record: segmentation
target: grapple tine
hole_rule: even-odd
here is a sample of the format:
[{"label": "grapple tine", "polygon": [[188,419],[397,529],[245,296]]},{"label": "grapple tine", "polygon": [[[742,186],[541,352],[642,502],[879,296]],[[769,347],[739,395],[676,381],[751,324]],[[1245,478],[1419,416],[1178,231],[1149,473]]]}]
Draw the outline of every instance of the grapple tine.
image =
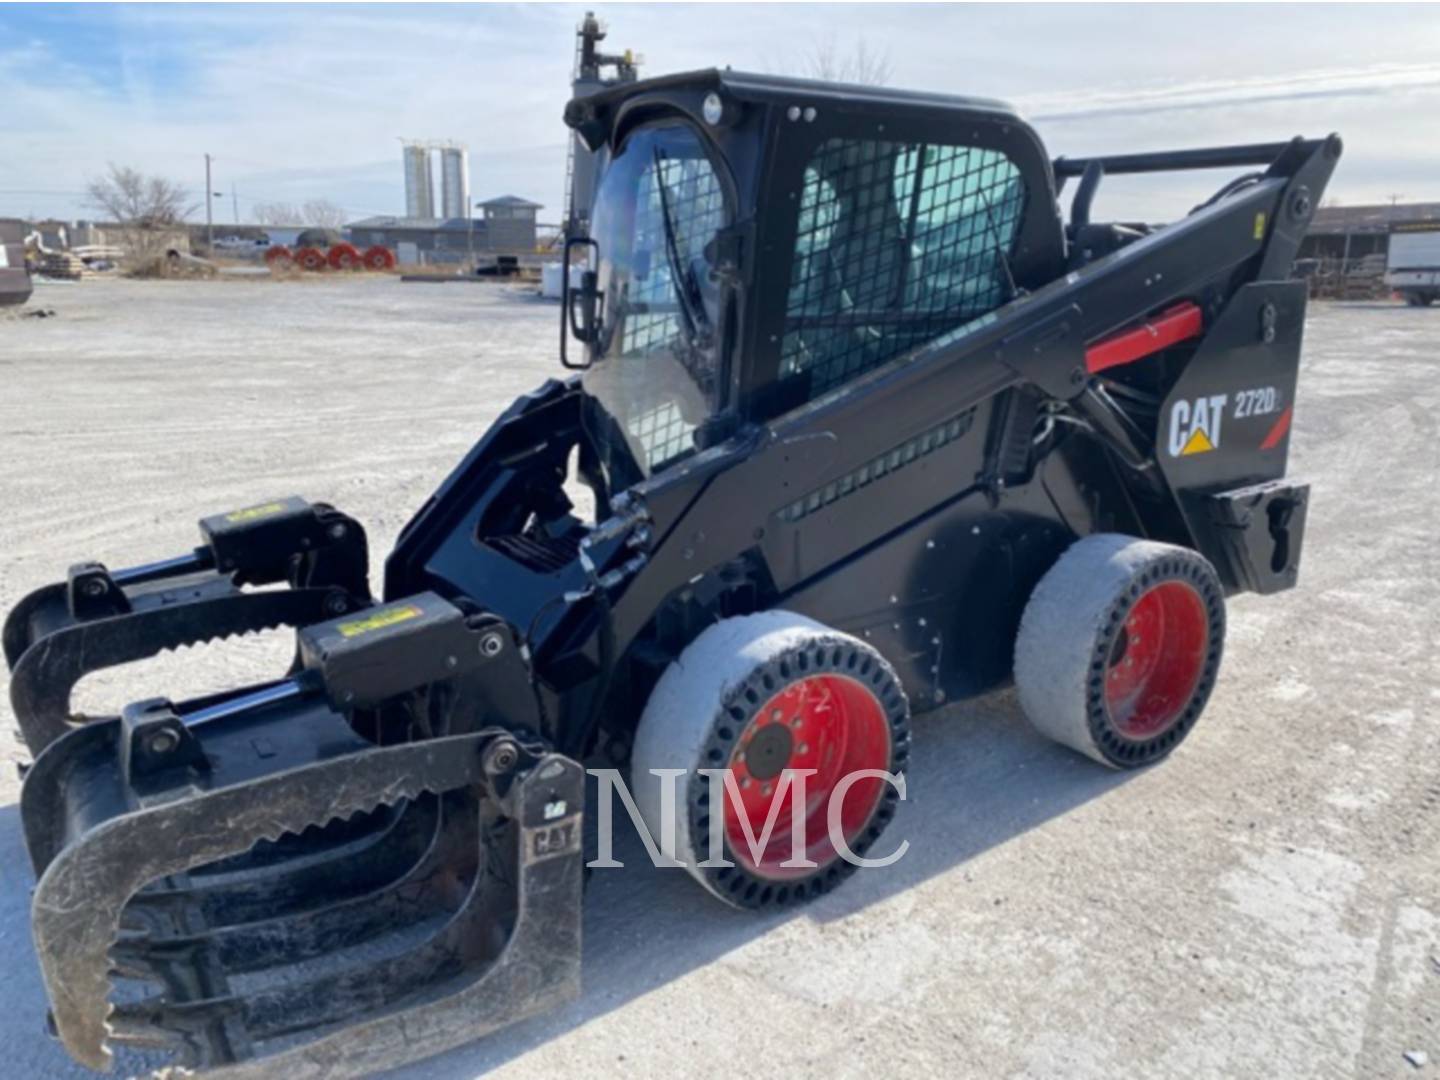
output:
[{"label": "grapple tine", "polygon": [[27,746],[35,754],[72,728],[77,720],[70,707],[71,692],[85,675],[106,668],[143,659],[167,650],[284,626],[303,627],[344,612],[352,605],[345,591],[337,589],[301,589],[275,592],[233,593],[212,599],[203,599],[85,622],[78,622],[55,629],[23,652],[13,670],[10,689],[11,702]]},{"label": "grapple tine", "polygon": [[[583,770],[569,758],[519,746],[510,734],[493,729],[380,748],[356,736],[344,716],[308,698],[206,734],[213,767],[205,776],[137,792],[119,745],[129,729],[119,719],[95,723],[67,735],[41,755],[27,780],[22,811],[65,823],[34,895],[35,940],[59,1036],[76,1059],[95,1069],[108,1066],[108,1041],[177,1049],[188,1065],[247,1067],[236,1060],[256,1053],[254,1075],[305,1075],[354,1053],[355,1027],[340,1046],[326,1036],[293,1046],[295,1036],[361,1010],[361,1026],[380,1042],[379,1060],[408,1061],[475,1037],[475,1027],[458,1023],[459,1013],[482,1007],[494,1011],[482,1024],[501,1026],[577,992]],[[404,831],[404,819],[431,826],[429,846],[402,873],[372,890],[256,923],[208,926],[201,903],[185,903],[187,887],[215,864],[237,866],[244,851],[322,823],[403,805],[406,811],[372,842],[341,844],[316,864],[340,872]],[[433,926],[441,926],[374,961],[359,953],[350,966],[318,975],[295,965],[325,954],[342,938],[351,947],[388,929]],[[281,760],[300,763],[276,772],[261,772],[239,752],[259,731],[278,741]],[[159,996],[111,1007],[109,979],[114,971],[160,984]],[[168,910],[163,932],[136,932],[135,903],[143,910]],[[283,862],[253,872],[256,882],[287,876]],[[233,869],[212,885],[221,891],[247,879]],[[157,908],[144,890],[155,881],[168,900]],[[266,1044],[284,1036],[284,1048],[266,1055]],[[508,747],[497,772],[494,746]]]},{"label": "grapple tine", "polygon": [[[373,939],[397,927],[424,921],[452,908],[453,880],[472,871],[478,845],[473,825],[453,809],[444,817],[420,812],[428,800],[422,800],[406,811],[407,816],[423,817],[431,830],[423,854],[403,874],[374,891],[358,891],[340,900],[328,895],[326,904],[313,903],[305,910],[251,922],[225,925],[207,919],[203,932],[166,934],[161,930],[127,934],[110,951],[112,969],[132,977],[160,980],[164,974],[157,962],[173,956],[193,957],[202,949],[208,949],[228,974],[260,971],[324,957]],[[352,861],[369,859],[368,853],[349,851],[343,858]],[[127,908],[126,915],[147,895],[142,892]]]},{"label": "grapple tine", "polygon": [[[66,581],[45,586],[24,597],[8,615],[1,635],[5,659],[12,673],[11,700],[27,746],[35,754],[84,718],[72,713],[69,697],[78,681],[93,671],[150,657],[164,651],[283,626],[305,627],[370,603],[366,573],[367,545],[363,528],[331,507],[293,497],[201,520],[200,527],[205,544],[184,556],[130,569],[111,571],[97,562],[72,566]],[[247,592],[245,587],[283,583],[291,587],[284,591]]]},{"label": "grapple tine", "polygon": [[0,635],[8,670],[14,670],[24,652],[36,641],[61,628],[72,620],[66,603],[67,587],[65,583],[53,583],[35,590],[21,599],[8,614]]},{"label": "grapple tine", "polygon": [[298,867],[280,862],[249,871],[188,874],[183,884],[148,889],[136,896],[126,908],[127,922],[142,923],[147,918],[161,918],[178,907],[193,908],[207,927],[216,928],[253,922],[319,908],[380,889],[406,877],[433,843],[438,817],[434,799],[423,799],[415,805],[403,807],[400,813],[364,838],[294,859]]}]

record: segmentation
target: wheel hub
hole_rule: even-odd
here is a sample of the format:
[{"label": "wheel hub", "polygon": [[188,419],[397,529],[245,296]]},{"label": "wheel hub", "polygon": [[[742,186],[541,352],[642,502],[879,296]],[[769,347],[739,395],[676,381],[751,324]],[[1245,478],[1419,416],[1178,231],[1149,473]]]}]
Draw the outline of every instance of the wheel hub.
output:
[{"label": "wheel hub", "polygon": [[794,742],[789,726],[782,722],[771,722],[759,729],[751,739],[744,753],[744,761],[753,780],[762,781],[770,780],[779,775],[791,758]]},{"label": "wheel hub", "polygon": [[[729,762],[738,795],[726,795],[725,825],[732,858],[758,876],[779,880],[806,876],[839,858],[840,852],[831,833],[832,800],[839,832],[847,844],[865,828],[884,794],[885,782],[881,777],[863,777],[836,793],[845,777],[859,770],[886,770],[891,758],[890,730],[882,703],[866,685],[847,675],[824,673],[796,680],[764,702],[743,729]],[[797,855],[792,848],[792,821],[797,813],[802,822],[804,848],[799,857],[816,865],[808,867],[784,866]],[[750,836],[758,839],[773,818],[773,829],[756,856],[751,851]],[[807,771],[807,776],[784,777],[784,770]],[[795,806],[803,783],[803,805]]]},{"label": "wheel hub", "polygon": [[1203,602],[1198,592],[1186,582],[1171,580],[1152,586],[1135,601],[1126,616],[1108,656],[1105,675],[1105,705],[1116,731],[1127,740],[1149,740],[1165,732],[1180,719],[1200,680],[1210,635]]}]

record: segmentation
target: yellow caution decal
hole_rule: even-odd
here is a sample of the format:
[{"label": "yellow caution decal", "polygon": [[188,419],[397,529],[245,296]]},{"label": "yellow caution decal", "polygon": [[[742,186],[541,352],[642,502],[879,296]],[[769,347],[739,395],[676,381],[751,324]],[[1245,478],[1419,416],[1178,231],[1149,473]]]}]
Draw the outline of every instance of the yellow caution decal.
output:
[{"label": "yellow caution decal", "polygon": [[285,507],[283,503],[277,502],[273,502],[232,512],[225,515],[225,520],[232,523],[242,523],[269,516],[284,511]]},{"label": "yellow caution decal", "polygon": [[340,623],[338,628],[343,637],[350,638],[391,626],[420,616],[424,613],[421,608],[415,605],[385,608],[363,618]]},{"label": "yellow caution decal", "polygon": [[1264,238],[1267,217],[1264,211],[1257,213],[1254,220],[1253,237],[1256,242]]}]

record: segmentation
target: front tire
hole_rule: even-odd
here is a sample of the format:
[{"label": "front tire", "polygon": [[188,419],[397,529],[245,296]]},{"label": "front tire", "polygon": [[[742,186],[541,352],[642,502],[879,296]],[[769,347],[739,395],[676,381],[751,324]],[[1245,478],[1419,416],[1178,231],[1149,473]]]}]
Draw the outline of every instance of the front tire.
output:
[{"label": "front tire", "polygon": [[[846,775],[869,768],[900,775],[909,751],[908,704],[898,677],[876,650],[860,640],[792,612],[772,611],[724,620],[704,630],[665,671],[650,698],[637,728],[631,762],[631,786],[644,822],[666,856],[677,859],[706,890],[724,902],[742,908],[779,907],[806,901],[831,890],[856,867],[837,850],[829,829],[829,802]],[[871,777],[851,783],[837,803],[839,830],[851,852],[864,856],[892,819],[899,793],[887,780]],[[816,769],[805,783],[804,857],[814,868],[789,867],[794,790],[780,783],[783,769]],[[737,792],[725,791],[719,833],[727,866],[702,866],[712,851],[711,783],[699,770],[732,770]],[[662,782],[650,770],[680,768],[674,829],[663,831]],[[744,821],[758,838],[776,801],[780,804],[770,842],[753,852],[744,832]]]},{"label": "front tire", "polygon": [[1023,613],[1015,654],[1015,681],[1022,708],[1032,725],[1043,734],[1112,768],[1135,768],[1165,757],[1186,737],[1205,706],[1219,671],[1225,631],[1224,592],[1215,570],[1205,558],[1190,549],[1116,534],[1097,534],[1075,542],[1038,583]]}]

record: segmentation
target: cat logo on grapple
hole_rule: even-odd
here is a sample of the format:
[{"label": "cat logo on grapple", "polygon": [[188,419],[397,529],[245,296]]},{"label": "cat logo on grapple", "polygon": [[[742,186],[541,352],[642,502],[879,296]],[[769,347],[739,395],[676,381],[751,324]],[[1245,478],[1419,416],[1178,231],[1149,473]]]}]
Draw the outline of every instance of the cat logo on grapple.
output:
[{"label": "cat logo on grapple", "polygon": [[1171,409],[1168,448],[1171,457],[1188,456],[1213,451],[1219,447],[1221,439],[1221,427],[1228,395],[1220,394],[1193,400],[1182,399],[1175,402]]}]

